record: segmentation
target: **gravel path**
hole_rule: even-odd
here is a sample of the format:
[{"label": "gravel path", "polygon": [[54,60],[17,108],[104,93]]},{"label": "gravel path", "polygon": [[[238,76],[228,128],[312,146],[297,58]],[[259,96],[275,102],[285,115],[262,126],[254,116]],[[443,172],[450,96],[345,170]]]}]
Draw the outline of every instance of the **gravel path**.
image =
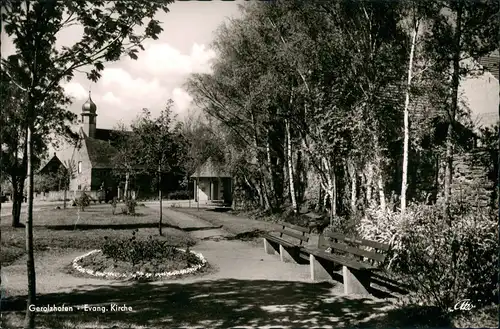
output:
[{"label": "gravel path", "polygon": [[[61,252],[52,250],[35,254],[35,269],[37,278],[36,289],[38,294],[44,294],[58,292],[68,292],[77,289],[92,289],[92,287],[104,284],[115,285],[119,285],[123,284],[122,282],[74,276],[75,275],[69,273],[71,262],[76,258],[89,250],[78,250]],[[27,280],[26,257],[21,257],[8,267],[2,267],[2,287],[4,290],[4,296],[8,297],[27,294]]]}]

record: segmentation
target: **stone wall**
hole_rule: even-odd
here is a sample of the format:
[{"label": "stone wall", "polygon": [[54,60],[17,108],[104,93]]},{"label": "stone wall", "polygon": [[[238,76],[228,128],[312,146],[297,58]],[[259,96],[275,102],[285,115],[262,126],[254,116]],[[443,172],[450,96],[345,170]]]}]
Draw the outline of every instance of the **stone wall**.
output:
[{"label": "stone wall", "polygon": [[495,189],[494,182],[487,178],[489,169],[485,164],[489,156],[487,151],[483,149],[477,149],[470,152],[455,155],[454,160],[454,168],[452,186],[452,197],[456,200],[464,202],[473,206],[486,207],[491,206],[493,194]]}]

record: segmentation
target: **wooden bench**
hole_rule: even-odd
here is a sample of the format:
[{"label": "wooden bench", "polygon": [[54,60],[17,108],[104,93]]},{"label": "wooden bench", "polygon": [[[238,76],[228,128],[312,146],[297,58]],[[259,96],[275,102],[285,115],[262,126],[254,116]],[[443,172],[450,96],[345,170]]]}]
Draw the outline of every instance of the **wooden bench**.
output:
[{"label": "wooden bench", "polygon": [[[301,262],[300,257],[300,249],[309,242],[310,229],[303,227],[291,224],[285,222],[281,222],[273,225],[275,229],[263,235],[264,249],[267,254],[272,254],[279,253],[281,261],[286,262]],[[270,232],[279,233],[279,236],[271,235]],[[285,237],[292,238],[291,241],[283,239]]]},{"label": "wooden bench", "polygon": [[[302,249],[309,254],[310,272],[312,281],[330,280],[332,277],[331,273],[339,270],[341,266],[345,294],[356,294],[369,295],[370,286],[372,273],[378,270],[380,265],[385,259],[385,254],[389,249],[390,245],[364,239],[348,237],[342,234],[332,232],[328,232],[319,236],[317,248],[306,247]],[[370,247],[373,250],[367,250],[366,247]]]}]

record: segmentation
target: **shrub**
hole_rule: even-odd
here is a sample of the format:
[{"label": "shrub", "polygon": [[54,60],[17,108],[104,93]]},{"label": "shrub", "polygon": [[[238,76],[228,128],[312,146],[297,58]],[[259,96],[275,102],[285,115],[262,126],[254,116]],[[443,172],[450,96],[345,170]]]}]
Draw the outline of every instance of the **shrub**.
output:
[{"label": "shrub", "polygon": [[177,191],[169,193],[168,195],[168,199],[173,200],[188,200],[192,198],[193,196],[193,192],[189,191],[184,191],[180,190],[182,191]]},{"label": "shrub", "polygon": [[112,208],[112,213],[114,216],[116,212],[116,208],[118,203],[117,197],[113,197],[113,199],[112,199],[110,204]]},{"label": "shrub", "polygon": [[126,208],[127,210],[127,214],[131,215],[135,215],[135,211],[137,204],[136,200],[131,198],[127,198],[125,201]]},{"label": "shrub", "polygon": [[134,266],[142,262],[146,262],[155,259],[166,259],[178,261],[185,261],[189,264],[199,264],[200,262],[198,258],[191,253],[179,251],[173,246],[167,245],[167,241],[162,241],[155,239],[150,235],[148,239],[144,240],[137,239],[136,233],[137,229],[132,233],[132,237],[129,239],[120,238],[112,239],[105,237],[105,241],[101,248],[103,255],[112,259],[115,261],[123,261],[131,263]]},{"label": "shrub", "polygon": [[83,210],[90,205],[91,198],[90,197],[90,196],[85,193],[82,193],[81,196],[74,201],[74,204],[79,207],[81,211],[85,211]]},{"label": "shrub", "polygon": [[[130,215],[134,215],[136,214],[135,210],[137,206],[137,203],[135,199],[131,198],[126,198],[124,202],[124,206],[121,207],[121,213],[123,214]],[[116,208],[116,204],[114,207]]]},{"label": "shrub", "polygon": [[384,214],[376,209],[370,209],[358,228],[362,237],[391,244],[392,248],[390,266],[395,274],[399,274],[404,280],[416,289],[411,297],[414,302],[422,302],[429,306],[436,306],[446,311],[460,300],[469,299],[477,308],[498,301],[498,225],[492,209],[475,209],[458,204],[453,206],[451,227],[444,218],[441,205],[426,206],[422,205],[410,206],[404,216],[400,214],[389,211]]},{"label": "shrub", "polygon": [[354,218],[349,219],[344,217],[335,216],[331,222],[329,214],[328,216],[325,216],[325,221],[328,221],[328,226],[324,229],[327,231],[335,232],[343,234],[347,236],[357,236],[358,234],[356,230],[356,222]]}]

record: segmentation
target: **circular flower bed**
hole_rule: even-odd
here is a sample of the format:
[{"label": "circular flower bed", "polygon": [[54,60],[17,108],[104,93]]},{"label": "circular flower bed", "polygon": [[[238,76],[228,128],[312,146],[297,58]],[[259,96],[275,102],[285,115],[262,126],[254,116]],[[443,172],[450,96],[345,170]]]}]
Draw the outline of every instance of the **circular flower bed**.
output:
[{"label": "circular flower bed", "polygon": [[[206,265],[206,260],[201,253],[197,253],[193,251],[187,251],[183,249],[171,247],[172,249],[181,253],[189,253],[185,259],[177,259],[173,262],[167,258],[150,259],[145,262],[139,262],[135,264],[125,261],[108,257],[99,249],[93,250],[85,254],[74,259],[72,263],[72,267],[79,272],[99,277],[108,278],[132,278],[137,279],[144,278],[148,279],[153,278],[167,278],[196,272]],[[193,254],[195,257],[188,257]]]}]

